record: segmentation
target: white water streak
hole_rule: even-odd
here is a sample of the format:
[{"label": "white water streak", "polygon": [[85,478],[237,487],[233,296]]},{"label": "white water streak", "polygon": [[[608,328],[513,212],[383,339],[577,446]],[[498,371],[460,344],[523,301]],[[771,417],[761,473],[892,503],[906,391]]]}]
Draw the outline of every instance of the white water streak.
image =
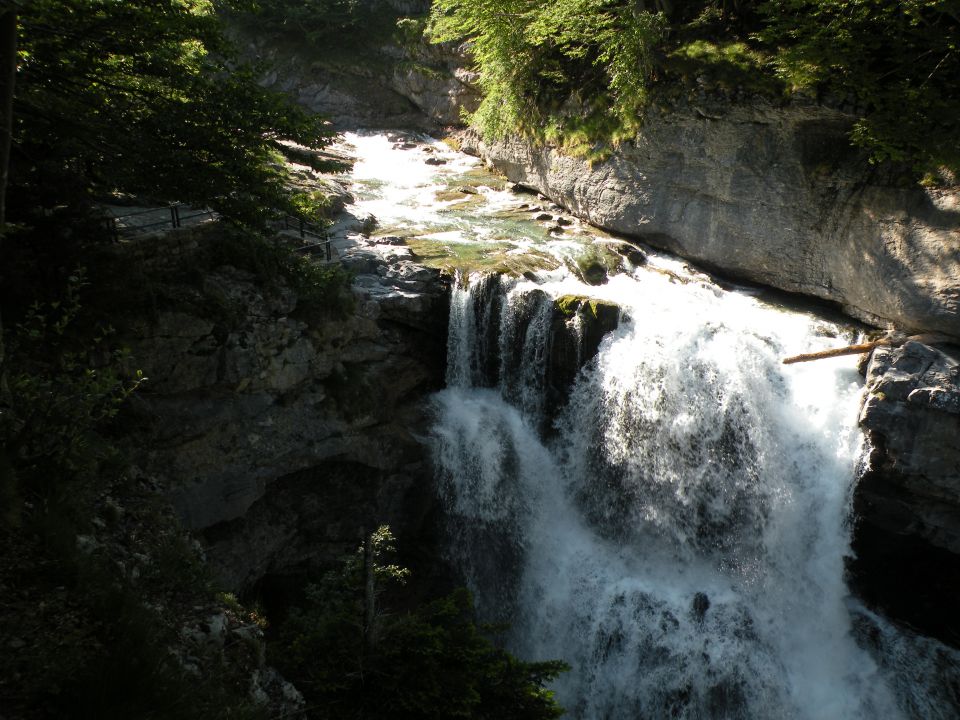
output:
[{"label": "white water streak", "polygon": [[[557,683],[560,698],[576,718],[896,718],[902,714],[877,664],[853,639],[842,561],[849,549],[848,500],[861,441],[855,425],[861,383],[849,359],[784,368],[781,356],[838,343],[822,334],[829,326],[808,316],[781,311],[703,283],[677,284],[661,275],[639,271],[634,278],[619,276],[602,289],[581,287],[570,279],[538,288],[554,295],[571,292],[598,294],[619,302],[630,319],[606,340],[596,361],[579,376],[554,440],[545,444],[517,409],[529,404],[519,392],[474,391],[458,380],[438,398],[437,448],[449,510],[460,530],[456,554],[483,608],[514,613],[513,649],[531,658],[562,657],[575,667]],[[507,339],[531,284],[520,281],[507,295],[502,333]],[[459,312],[451,315],[451,345],[460,353],[474,344]]]},{"label": "white water streak", "polygon": [[[490,343],[493,308],[485,313],[473,291],[489,284],[455,288],[451,306],[447,390],[436,396],[435,454],[450,527],[450,553],[474,592],[484,617],[514,621],[512,649],[530,659],[562,657],[574,667],[556,686],[572,717],[593,720],[750,718],[831,720],[916,718],[949,720],[958,716],[957,654],[937,642],[905,632],[866,611],[850,596],[843,580],[843,557],[849,553],[849,501],[860,442],[855,420],[861,386],[850,358],[783,367],[780,357],[842,344],[828,324],[807,315],[785,312],[690,276],[681,261],[653,254],[649,264],[667,274],[639,270],[613,277],[602,287],[586,287],[565,272],[540,273],[541,284],[519,279],[503,283],[498,342]],[[543,227],[498,219],[497,213],[528,201],[488,187],[479,187],[483,202],[475,218],[438,197],[435,190],[455,185],[479,163],[425,137],[415,148],[398,149],[382,134],[348,134],[359,161],[354,171],[358,210],[374,213],[384,225],[443,243],[509,241],[519,253],[534,247],[563,260],[579,256],[592,238],[546,239]],[[549,440],[543,440],[544,376],[551,322],[549,297],[580,293],[619,304],[625,318],[578,380]],[[499,346],[499,389],[484,389],[495,366],[481,355]]]}]

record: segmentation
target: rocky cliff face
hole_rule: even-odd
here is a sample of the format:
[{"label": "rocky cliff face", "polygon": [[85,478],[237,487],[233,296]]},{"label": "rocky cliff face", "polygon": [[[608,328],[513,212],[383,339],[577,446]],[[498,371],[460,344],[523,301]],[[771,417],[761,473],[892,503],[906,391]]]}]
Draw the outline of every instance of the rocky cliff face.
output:
[{"label": "rocky cliff face", "polygon": [[[339,53],[334,58],[323,48],[315,48],[289,37],[255,37],[247,30],[236,28],[239,44],[249,58],[266,62],[271,69],[262,81],[265,86],[287,93],[308,109],[328,118],[340,129],[371,128],[409,129],[428,131],[461,123],[461,110],[474,110],[479,102],[476,73],[465,69],[463,49],[454,45],[432,45],[421,42],[401,43],[399,37],[381,39],[359,39],[360,49]],[[390,4],[399,13],[415,17],[425,16],[429,12],[430,2],[393,0]]]},{"label": "rocky cliff face", "polygon": [[871,448],[868,467],[854,494],[854,510],[858,519],[854,539],[855,558],[850,566],[855,586],[868,601],[921,629],[956,645],[960,644],[960,622],[956,615],[955,601],[960,591],[960,349],[954,345],[928,346],[919,342],[908,342],[898,348],[877,348],[867,368],[867,394],[860,419]]},{"label": "rocky cliff face", "polygon": [[[425,421],[421,398],[443,384],[448,290],[437,272],[414,266],[403,248],[370,246],[347,252],[343,262],[358,273],[353,286],[354,310],[343,317],[330,317],[323,308],[307,307],[292,289],[282,284],[267,287],[250,273],[225,264],[205,273],[199,285],[188,281],[163,287],[164,307],[133,343],[133,350],[150,381],[136,399],[140,466],[166,486],[183,523],[206,537],[208,561],[229,589],[244,590],[265,577],[317,570],[356,548],[364,533],[383,523],[392,525],[399,538],[429,536],[425,525],[432,508],[432,483],[416,433]],[[160,247],[178,242],[181,262],[188,264],[203,236],[172,235]]]},{"label": "rocky cliff face", "polygon": [[537,147],[519,138],[487,143],[467,138],[464,149],[480,154],[512,181],[535,189],[596,226],[634,237],[739,278],[836,302],[850,315],[880,325],[891,323],[907,329],[936,330],[960,337],[960,192],[896,186],[886,182],[881,171],[868,165],[851,149],[846,134],[851,120],[841,112],[814,107],[723,106],[652,114],[636,141],[623,144],[606,160],[592,164],[549,147]]}]

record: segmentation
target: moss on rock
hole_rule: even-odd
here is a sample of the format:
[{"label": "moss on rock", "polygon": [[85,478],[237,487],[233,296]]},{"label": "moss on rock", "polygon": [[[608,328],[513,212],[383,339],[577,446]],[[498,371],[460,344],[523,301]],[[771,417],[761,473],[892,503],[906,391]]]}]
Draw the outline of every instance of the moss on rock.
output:
[{"label": "moss on rock", "polygon": [[556,299],[556,307],[565,318],[571,318],[575,315],[585,316],[599,321],[606,326],[612,325],[611,329],[616,327],[620,311],[619,306],[611,302],[585,296],[573,295],[563,295]]}]

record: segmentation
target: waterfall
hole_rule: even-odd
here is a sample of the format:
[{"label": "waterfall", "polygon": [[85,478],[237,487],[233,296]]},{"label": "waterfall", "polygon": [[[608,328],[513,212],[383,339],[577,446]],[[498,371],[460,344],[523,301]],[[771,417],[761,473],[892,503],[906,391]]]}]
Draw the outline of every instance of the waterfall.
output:
[{"label": "waterfall", "polygon": [[[448,387],[434,398],[433,444],[440,491],[448,515],[448,553],[477,599],[478,612],[490,621],[511,620],[510,648],[529,659],[560,658],[573,668],[556,682],[557,695],[572,717],[588,719],[837,718],[957,717],[957,687],[923,694],[956,669],[956,657],[932,641],[918,640],[872,616],[851,599],[842,575],[849,550],[849,503],[862,441],[856,423],[862,384],[849,358],[783,367],[783,356],[843,344],[843,329],[808,314],[787,311],[740,292],[725,292],[702,277],[684,275],[673,266],[670,272],[633,271],[591,288],[565,275],[538,282],[494,276],[459,277],[450,302]],[[585,341],[597,308],[568,315],[558,310],[558,297],[582,294],[619,307],[618,317],[590,349]]]}]

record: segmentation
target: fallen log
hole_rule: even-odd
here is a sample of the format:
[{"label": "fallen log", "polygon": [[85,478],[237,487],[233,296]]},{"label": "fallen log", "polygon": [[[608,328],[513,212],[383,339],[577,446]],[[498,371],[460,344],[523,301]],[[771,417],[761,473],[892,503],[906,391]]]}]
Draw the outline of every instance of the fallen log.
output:
[{"label": "fallen log", "polygon": [[791,364],[848,355],[859,354],[870,351],[879,346],[891,344],[889,339],[883,339],[879,340],[811,353],[802,354],[785,358],[782,362],[784,364]]},{"label": "fallen log", "polygon": [[847,355],[859,354],[870,351],[880,346],[899,346],[908,341],[914,341],[926,344],[955,343],[955,339],[940,333],[928,333],[906,336],[901,332],[890,331],[885,336],[873,341],[811,353],[802,354],[785,358],[781,363],[786,364],[791,364]]}]

